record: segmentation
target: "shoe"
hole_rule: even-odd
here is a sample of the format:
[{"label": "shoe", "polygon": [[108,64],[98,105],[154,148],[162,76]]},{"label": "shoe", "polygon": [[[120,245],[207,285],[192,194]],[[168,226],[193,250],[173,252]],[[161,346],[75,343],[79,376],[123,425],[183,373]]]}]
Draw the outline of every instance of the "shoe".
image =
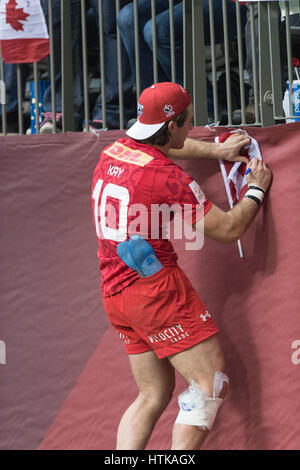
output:
[{"label": "shoe", "polygon": [[[251,124],[255,123],[256,119],[255,114],[255,108],[254,104],[248,104],[245,109],[245,114],[246,122],[247,124]],[[233,112],[232,117],[232,123],[235,124],[241,124],[242,122],[242,111],[239,109]]]},{"label": "shoe", "polygon": [[[108,130],[108,127],[104,128],[103,125],[103,121],[101,120],[90,120],[89,123],[89,132],[97,133],[101,131],[104,131]],[[83,131],[87,133],[87,129],[85,125],[85,120],[83,124],[84,124]]]},{"label": "shoe", "polygon": [[[41,124],[40,127],[40,133],[53,133],[54,128],[53,121],[53,113],[51,112],[47,112],[45,113],[44,114],[44,119]],[[56,113],[56,131],[57,133],[62,132],[62,113]]]},{"label": "shoe", "polygon": [[[115,126],[114,126],[109,123],[107,123],[106,127],[103,127],[103,121],[101,120],[92,120],[90,121],[89,122],[89,132],[92,132],[97,134],[98,132],[110,130],[116,130],[120,128]],[[83,123],[83,131],[86,132],[87,130],[87,128],[85,126],[85,120]]]}]

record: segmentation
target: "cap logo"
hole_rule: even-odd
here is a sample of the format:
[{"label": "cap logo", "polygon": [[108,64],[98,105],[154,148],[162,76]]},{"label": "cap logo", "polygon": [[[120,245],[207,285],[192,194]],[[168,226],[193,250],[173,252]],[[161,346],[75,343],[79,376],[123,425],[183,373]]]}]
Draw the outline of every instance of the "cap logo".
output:
[{"label": "cap logo", "polygon": [[140,119],[143,113],[144,107],[145,106],[139,103],[138,104],[138,118]]},{"label": "cap logo", "polygon": [[174,112],[172,105],[170,105],[166,104],[164,107],[164,112],[165,112],[167,117],[170,117],[175,114],[175,110]]}]

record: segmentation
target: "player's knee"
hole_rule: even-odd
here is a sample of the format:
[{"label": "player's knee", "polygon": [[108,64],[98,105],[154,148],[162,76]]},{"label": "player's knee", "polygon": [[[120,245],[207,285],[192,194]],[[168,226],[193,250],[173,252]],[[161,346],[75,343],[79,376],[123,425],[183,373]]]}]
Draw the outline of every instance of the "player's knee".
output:
[{"label": "player's knee", "polygon": [[162,410],[166,408],[170,401],[171,401],[174,389],[174,384],[169,384],[161,387],[154,388],[150,387],[147,389],[140,391],[139,396],[144,401],[145,405],[154,409]]},{"label": "player's knee", "polygon": [[[215,420],[218,411],[229,389],[229,379],[223,372],[217,371],[214,376],[213,392],[212,396],[205,391],[203,387],[199,386],[196,382],[192,380],[188,389],[178,396],[178,401],[180,410],[175,423],[191,425],[203,429],[211,429]],[[206,389],[210,389],[209,384],[208,383]]]}]

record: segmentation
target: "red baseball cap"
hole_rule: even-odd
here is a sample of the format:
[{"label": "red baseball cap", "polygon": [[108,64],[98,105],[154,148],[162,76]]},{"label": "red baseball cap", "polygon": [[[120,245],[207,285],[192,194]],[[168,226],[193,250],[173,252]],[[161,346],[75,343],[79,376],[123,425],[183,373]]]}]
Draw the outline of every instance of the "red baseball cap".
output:
[{"label": "red baseball cap", "polygon": [[126,133],[128,136],[138,140],[142,140],[150,137],[156,133],[165,123],[167,121],[180,114],[188,107],[192,100],[190,95],[183,87],[176,83],[172,82],[160,82],[162,83],[157,83],[143,90],[138,103],[138,120],[130,127]]}]

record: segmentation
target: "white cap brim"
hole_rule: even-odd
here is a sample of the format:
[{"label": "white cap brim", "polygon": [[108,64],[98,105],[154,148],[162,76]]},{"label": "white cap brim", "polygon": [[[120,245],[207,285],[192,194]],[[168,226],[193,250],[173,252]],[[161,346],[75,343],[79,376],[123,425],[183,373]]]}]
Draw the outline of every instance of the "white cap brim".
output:
[{"label": "white cap brim", "polygon": [[165,122],[157,124],[143,124],[139,122],[141,121],[136,121],[126,132],[127,135],[132,138],[138,140],[143,140],[148,138],[154,135],[165,123]]}]

